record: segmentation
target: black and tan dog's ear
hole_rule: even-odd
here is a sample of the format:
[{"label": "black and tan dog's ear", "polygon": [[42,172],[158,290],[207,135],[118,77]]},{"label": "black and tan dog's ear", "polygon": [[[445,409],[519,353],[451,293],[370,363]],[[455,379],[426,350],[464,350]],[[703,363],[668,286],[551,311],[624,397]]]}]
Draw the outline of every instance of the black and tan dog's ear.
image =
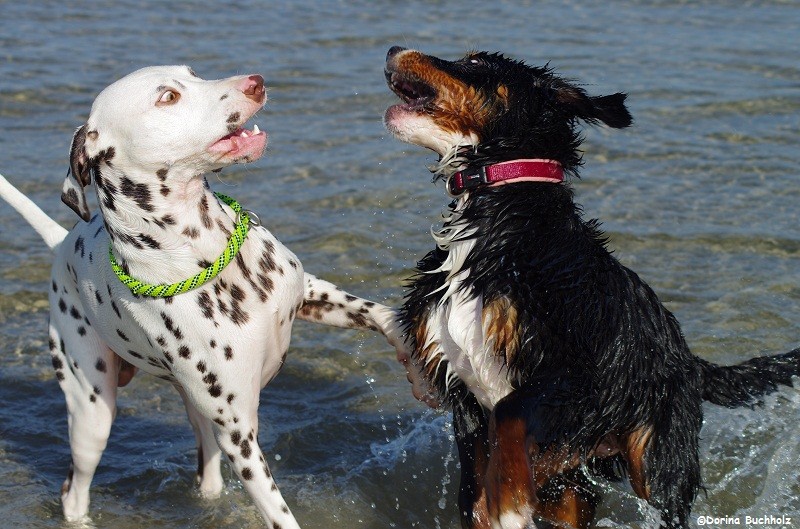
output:
[{"label": "black and tan dog's ear", "polygon": [[624,128],[630,126],[633,121],[632,117],[625,104],[627,94],[623,93],[616,93],[611,95],[592,97],[589,98],[593,111],[593,117],[601,121],[611,128]]},{"label": "black and tan dog's ear", "polygon": [[83,125],[74,134],[70,150],[70,166],[62,188],[62,201],[74,211],[85,221],[90,221],[90,211],[86,200],[84,188],[91,183],[91,173],[90,162],[85,147],[88,125]]},{"label": "black and tan dog's ear", "polygon": [[562,105],[566,106],[574,116],[591,124],[601,122],[612,128],[624,128],[630,126],[633,120],[625,104],[627,95],[623,93],[617,93],[605,96],[589,97],[584,90],[574,86],[567,85],[556,89],[555,99]]}]

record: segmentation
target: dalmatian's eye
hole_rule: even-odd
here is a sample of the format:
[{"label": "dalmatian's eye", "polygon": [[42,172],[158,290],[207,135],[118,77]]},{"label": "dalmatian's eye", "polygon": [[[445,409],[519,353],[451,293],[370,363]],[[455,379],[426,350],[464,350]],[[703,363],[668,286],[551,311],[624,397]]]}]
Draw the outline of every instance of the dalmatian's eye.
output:
[{"label": "dalmatian's eye", "polygon": [[172,90],[167,90],[162,93],[159,99],[156,104],[159,106],[175,104],[179,99],[181,95],[177,92]]}]

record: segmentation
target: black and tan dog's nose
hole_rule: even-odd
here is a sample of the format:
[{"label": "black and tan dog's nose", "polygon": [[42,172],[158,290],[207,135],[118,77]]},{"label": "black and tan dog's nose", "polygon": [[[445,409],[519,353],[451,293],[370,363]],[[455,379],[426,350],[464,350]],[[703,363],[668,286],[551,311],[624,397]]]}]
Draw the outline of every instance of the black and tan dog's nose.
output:
[{"label": "black and tan dog's nose", "polygon": [[387,60],[391,58],[401,52],[406,50],[406,48],[399,46],[392,46],[388,51],[387,56]]}]

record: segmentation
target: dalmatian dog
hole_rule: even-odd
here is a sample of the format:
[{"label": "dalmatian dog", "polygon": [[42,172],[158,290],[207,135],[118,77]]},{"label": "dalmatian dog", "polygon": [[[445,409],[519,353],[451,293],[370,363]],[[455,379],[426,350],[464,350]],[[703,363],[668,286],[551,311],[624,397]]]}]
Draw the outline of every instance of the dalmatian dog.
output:
[{"label": "dalmatian dog", "polygon": [[[88,120],[74,135],[62,200],[83,219],[68,233],[0,175],[0,195],[36,229],[55,254],[49,295],[50,305],[49,348],[57,378],[66,398],[72,464],[60,495],[66,520],[81,520],[88,515],[90,483],[106,446],[115,415],[117,390],[140,369],[172,383],[183,400],[198,443],[198,483],[203,496],[214,497],[222,491],[221,456],[225,455],[271,529],[299,527],[280,493],[257,441],[259,392],[280,371],[289,346],[292,323],[297,318],[341,327],[381,331],[406,362],[409,357],[393,310],[350,294],[305,272],[298,258],[250,215],[238,213],[211,191],[204,174],[261,157],[267,141],[265,132],[241,127],[262,108],[266,98],[262,76],[251,75],[204,81],[185,65],[143,68],[113,83],[96,97]],[[229,246],[242,221],[250,227],[236,255],[209,281],[172,297],[154,297],[132,291],[110,265],[112,257],[123,276],[150,285],[173,285],[208,270]],[[93,182],[100,214],[91,214],[84,190]],[[420,383],[413,371],[408,379]]]}]

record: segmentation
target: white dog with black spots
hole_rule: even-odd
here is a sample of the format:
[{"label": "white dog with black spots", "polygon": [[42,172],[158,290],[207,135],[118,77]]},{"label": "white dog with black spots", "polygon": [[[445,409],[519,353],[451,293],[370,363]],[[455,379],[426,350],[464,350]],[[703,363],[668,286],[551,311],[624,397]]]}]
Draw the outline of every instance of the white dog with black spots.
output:
[{"label": "white dog with black spots", "polygon": [[[142,68],[112,84],[97,96],[88,120],[74,135],[62,198],[82,219],[69,233],[0,176],[0,195],[27,219],[55,252],[50,293],[50,351],[57,378],[66,398],[72,465],[61,492],[65,519],[78,521],[88,515],[90,483],[108,440],[115,414],[117,389],[140,369],[171,382],[183,398],[198,444],[198,482],[203,496],[214,497],[223,489],[220,458],[224,453],[271,529],[299,527],[281,495],[257,442],[259,392],[283,366],[295,317],[337,326],[381,331],[397,350],[400,361],[409,358],[393,309],[349,295],[331,284],[305,273],[298,258],[261,225],[252,225],[237,255],[212,280],[184,293],[162,298],[134,294],[110,267],[109,248],[125,275],[149,284],[174,284],[202,272],[220,257],[242,217],[210,190],[204,175],[232,164],[258,159],[266,146],[265,132],[240,128],[265,104],[264,80],[257,74],[210,81],[199,78],[186,65]],[[83,189],[94,181],[100,213],[92,216]],[[415,371],[408,372],[417,397],[426,393]]]}]

